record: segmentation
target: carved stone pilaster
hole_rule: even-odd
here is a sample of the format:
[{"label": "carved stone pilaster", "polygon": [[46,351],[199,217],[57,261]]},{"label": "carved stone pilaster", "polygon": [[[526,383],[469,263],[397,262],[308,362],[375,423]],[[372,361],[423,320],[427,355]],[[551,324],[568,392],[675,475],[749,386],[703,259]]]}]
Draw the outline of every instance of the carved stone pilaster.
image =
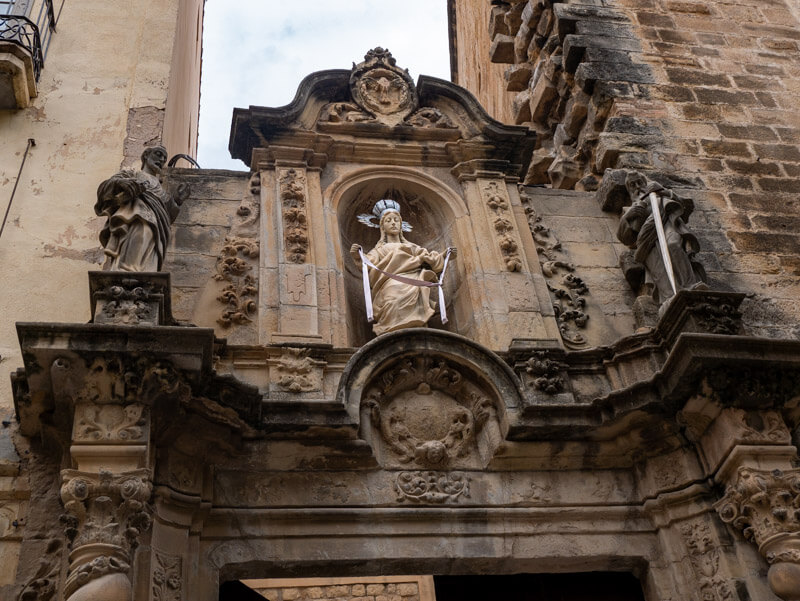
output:
[{"label": "carved stone pilaster", "polygon": [[[62,518],[66,534],[71,543],[68,574],[64,589],[65,599],[70,599],[81,589],[88,586],[93,590],[102,590],[108,599],[124,599],[130,596],[131,583],[129,575],[133,552],[139,543],[139,536],[151,526],[149,499],[152,495],[152,475],[150,469],[140,469],[118,474],[105,470],[94,473],[69,469],[62,471],[61,498],[66,511]],[[91,598],[86,591],[74,599]]]},{"label": "carved stone pilaster", "polygon": [[758,546],[759,551],[770,565],[768,579],[774,593],[786,601],[800,599],[800,469],[785,471],[776,469],[771,471],[741,466],[738,471],[736,481],[727,487],[725,496],[714,505],[721,519],[741,532],[745,538]]},{"label": "carved stone pilaster", "polygon": [[307,191],[306,176],[302,170],[293,168],[279,170],[280,195],[282,208],[284,235],[284,253],[287,261],[294,263],[305,263],[309,248],[308,227],[306,211]]},{"label": "carved stone pilaster", "polygon": [[154,601],[181,601],[182,597],[182,558],[179,556],[171,555],[157,551],[154,553],[155,563],[152,578],[152,597]]},{"label": "carved stone pilaster", "polygon": [[709,601],[732,601],[738,598],[734,593],[730,582],[720,574],[720,548],[713,538],[708,524],[698,518],[681,525],[680,531],[687,549],[689,560],[697,587],[700,592],[700,598]]},{"label": "carved stone pilaster", "polygon": [[513,272],[522,270],[522,262],[519,250],[519,244],[517,238],[509,201],[505,186],[495,181],[490,181],[482,186],[485,203],[489,209],[489,217],[496,234],[497,241],[502,255],[505,268]]}]

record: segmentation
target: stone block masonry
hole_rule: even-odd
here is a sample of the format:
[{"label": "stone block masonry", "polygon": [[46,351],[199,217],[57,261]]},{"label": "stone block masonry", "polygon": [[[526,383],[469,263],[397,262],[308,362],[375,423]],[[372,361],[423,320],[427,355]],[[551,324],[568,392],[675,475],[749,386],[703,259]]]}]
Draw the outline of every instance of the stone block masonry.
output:
[{"label": "stone block masonry", "polygon": [[[797,144],[800,139],[800,75],[797,7],[783,0],[768,2],[687,2],[647,0],[623,0],[619,6],[631,19],[636,37],[642,41],[642,59],[649,65],[656,81],[651,87],[651,96],[661,104],[667,116],[665,148],[656,155],[660,171],[693,180],[705,190],[696,201],[696,214],[692,217],[693,227],[722,267],[710,266],[709,274],[717,284],[755,293],[752,301],[746,304],[746,320],[757,334],[793,337],[799,333],[794,325],[800,309],[796,301],[798,266],[794,258],[800,249],[797,227],[800,155]],[[764,324],[764,313],[774,316],[777,299],[784,313],[772,324]]]},{"label": "stone block masonry", "polygon": [[[636,170],[648,173],[696,201],[691,224],[700,238],[711,285],[753,293],[744,310],[752,334],[795,338],[800,332],[796,326],[800,305],[796,301],[800,236],[795,226],[800,188],[800,25],[798,8],[789,0],[729,2],[718,1],[622,0],[610,6],[587,0],[532,0],[493,7],[488,30],[495,40],[513,39],[513,56],[499,43],[487,49],[493,62],[508,64],[505,80],[496,84],[517,95],[510,105],[515,123],[526,124],[537,132],[537,145],[524,184],[574,190],[598,189],[607,169]],[[775,315],[773,299],[780,299],[782,313],[775,324],[764,324],[763,314]]]}]

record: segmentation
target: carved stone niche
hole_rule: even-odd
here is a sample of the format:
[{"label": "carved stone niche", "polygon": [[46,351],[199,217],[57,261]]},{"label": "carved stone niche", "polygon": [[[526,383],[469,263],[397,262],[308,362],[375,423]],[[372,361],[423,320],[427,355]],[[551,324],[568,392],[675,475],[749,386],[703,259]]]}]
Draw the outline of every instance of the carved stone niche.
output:
[{"label": "carved stone niche", "polygon": [[[433,251],[444,252],[448,246],[465,247],[469,242],[459,238],[455,223],[460,216],[435,185],[413,172],[396,169],[376,169],[346,189],[339,200],[337,209],[341,248],[346,251],[355,243],[360,244],[367,254],[379,240],[380,230],[363,224],[358,219],[358,215],[371,212],[377,199],[393,199],[399,203],[403,220],[412,226],[412,231],[405,234],[408,241]],[[349,345],[358,347],[374,337],[371,324],[367,323],[361,270],[348,255],[343,257]],[[457,258],[448,265],[443,285],[448,321],[445,326],[441,322],[438,309],[428,323],[429,327],[469,334],[465,325],[459,322],[459,316],[473,314],[468,294],[458,294],[461,283],[462,262]],[[431,298],[437,298],[433,292]]]},{"label": "carved stone niche", "polygon": [[441,470],[486,468],[508,430],[508,411],[519,406],[519,385],[510,368],[491,352],[458,335],[421,328],[412,328],[385,335],[366,345],[354,356],[344,373],[340,390],[349,411],[358,410],[360,415],[360,433],[371,445],[380,464],[389,469]]}]

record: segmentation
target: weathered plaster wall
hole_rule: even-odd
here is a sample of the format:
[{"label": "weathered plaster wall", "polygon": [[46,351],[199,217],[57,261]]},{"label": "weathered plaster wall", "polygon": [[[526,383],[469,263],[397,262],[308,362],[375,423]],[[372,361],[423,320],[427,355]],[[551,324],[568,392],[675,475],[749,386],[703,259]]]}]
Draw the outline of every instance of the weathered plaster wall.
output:
[{"label": "weathered plaster wall", "polygon": [[[173,55],[195,57],[198,42],[195,38],[197,5],[179,26],[178,44],[190,37],[191,49],[184,52],[175,49],[178,0],[149,0],[142,2],[88,0],[64,3],[57,33],[53,35],[39,85],[39,94],[30,107],[20,111],[0,111],[0,200],[3,212],[11,195],[28,138],[36,139],[25,164],[0,244],[0,281],[3,319],[0,328],[0,411],[4,419],[12,414],[8,374],[21,364],[14,323],[18,321],[86,322],[85,292],[86,271],[99,265],[103,257],[97,236],[104,220],[94,216],[93,208],[97,184],[117,171],[122,163],[136,166],[143,146],[161,139],[170,76],[179,77],[171,65]],[[193,65],[194,73],[169,99],[175,98],[176,111],[195,116],[182,119],[196,123],[197,72],[198,66]],[[170,154],[193,148],[193,138],[177,134],[182,143],[168,141]],[[177,132],[186,126],[175,120],[169,131]],[[180,64],[188,67],[188,58]]]},{"label": "weathered plaster wall", "polygon": [[[180,0],[178,7],[178,18],[174,36],[174,42],[165,117],[163,142],[171,153],[181,153],[196,157],[199,112],[202,39],[204,0]],[[187,166],[184,162],[180,166]]]}]

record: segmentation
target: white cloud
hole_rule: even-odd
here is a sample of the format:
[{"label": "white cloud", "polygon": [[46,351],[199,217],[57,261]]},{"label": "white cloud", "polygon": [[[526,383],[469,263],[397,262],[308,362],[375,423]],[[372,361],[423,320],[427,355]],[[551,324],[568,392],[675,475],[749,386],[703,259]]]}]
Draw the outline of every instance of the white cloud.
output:
[{"label": "white cloud", "polygon": [[238,0],[234,2],[207,0],[205,8],[203,61],[198,161],[205,168],[246,169],[241,161],[230,159],[227,148],[233,107],[282,106],[291,102],[302,79],[312,72],[329,69],[349,69],[353,62],[359,63],[368,49],[380,46],[389,49],[401,67],[408,68],[414,80],[421,74],[449,79],[448,37],[445,0],[344,0],[337,2],[292,2],[288,0]]}]

